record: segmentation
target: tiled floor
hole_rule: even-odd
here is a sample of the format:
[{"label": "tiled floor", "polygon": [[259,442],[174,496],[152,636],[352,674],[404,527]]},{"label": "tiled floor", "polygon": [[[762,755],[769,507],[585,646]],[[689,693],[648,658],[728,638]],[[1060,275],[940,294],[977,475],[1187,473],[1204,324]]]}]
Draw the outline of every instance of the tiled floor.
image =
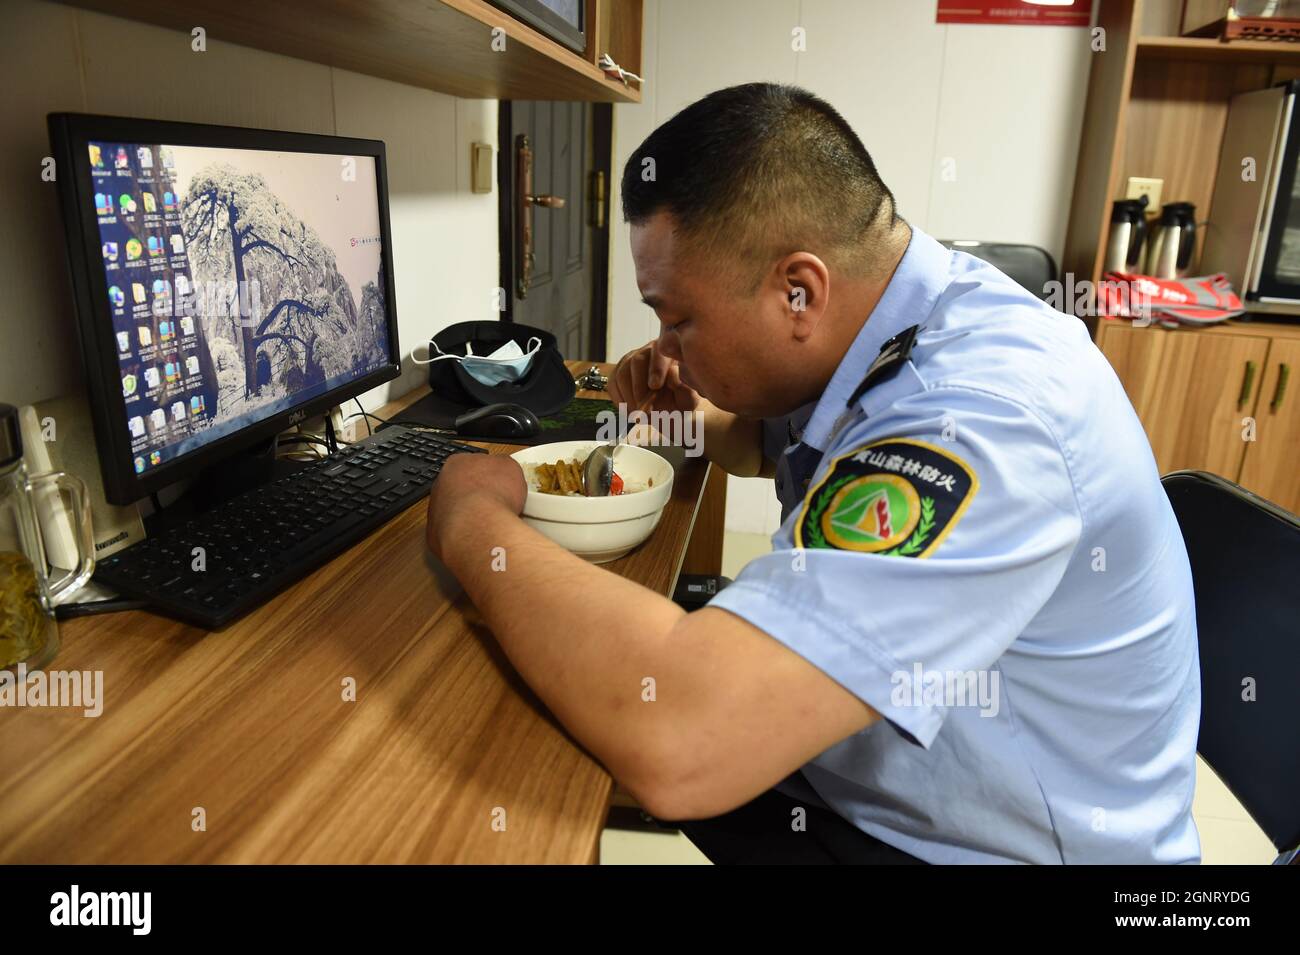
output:
[{"label": "tiled floor", "polygon": [[[1269,864],[1276,854],[1268,839],[1212,771],[1198,758],[1193,814],[1202,842],[1202,859],[1204,864]],[[682,835],[605,830],[601,842],[601,864],[709,864],[707,859]],[[727,532],[724,545],[723,574],[733,579],[744,564],[770,549],[767,535]]]}]

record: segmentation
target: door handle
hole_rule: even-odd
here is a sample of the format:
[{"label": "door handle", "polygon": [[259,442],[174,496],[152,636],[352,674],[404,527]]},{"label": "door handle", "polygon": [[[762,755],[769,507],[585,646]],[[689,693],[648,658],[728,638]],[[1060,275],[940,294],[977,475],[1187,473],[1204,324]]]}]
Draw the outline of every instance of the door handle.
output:
[{"label": "door handle", "polygon": [[603,170],[590,172],[589,201],[590,212],[589,223],[595,229],[603,229],[605,225],[605,207],[606,189],[605,174]]},{"label": "door handle", "polygon": [[1242,410],[1249,398],[1251,393],[1256,373],[1256,362],[1248,360],[1245,367],[1245,371],[1238,400],[1238,411]]},{"label": "door handle", "polygon": [[526,298],[532,275],[535,258],[533,247],[533,207],[558,209],[565,206],[565,198],[548,194],[533,195],[532,191],[533,167],[533,154],[527,135],[521,134],[516,139],[516,190],[518,205],[518,221],[516,249],[516,259],[518,274],[516,293],[520,299]]},{"label": "door handle", "polygon": [[1270,404],[1270,411],[1275,412],[1279,409],[1284,398],[1285,393],[1289,376],[1289,366],[1286,362],[1279,365],[1278,375],[1274,395]]}]

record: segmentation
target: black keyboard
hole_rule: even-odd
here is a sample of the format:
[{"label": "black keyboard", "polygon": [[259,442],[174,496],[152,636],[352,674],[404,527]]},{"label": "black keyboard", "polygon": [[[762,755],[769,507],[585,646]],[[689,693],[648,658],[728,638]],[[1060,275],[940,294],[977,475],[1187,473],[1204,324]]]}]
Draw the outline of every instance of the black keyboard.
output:
[{"label": "black keyboard", "polygon": [[[142,599],[159,612],[206,629],[217,629],[251,610],[364,537],[427,494],[447,457],[460,452],[487,453],[482,449],[444,439],[425,431],[392,425],[290,475],[258,487],[97,563],[95,579],[128,597]],[[200,569],[196,569],[196,548],[202,548]]]}]

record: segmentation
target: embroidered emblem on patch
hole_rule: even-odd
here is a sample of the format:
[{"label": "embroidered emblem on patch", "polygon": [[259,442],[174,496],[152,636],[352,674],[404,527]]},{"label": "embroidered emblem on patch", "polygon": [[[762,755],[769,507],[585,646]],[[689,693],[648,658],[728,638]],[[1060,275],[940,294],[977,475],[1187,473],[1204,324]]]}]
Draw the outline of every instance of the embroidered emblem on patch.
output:
[{"label": "embroidered emblem on patch", "polygon": [[830,548],[905,557],[928,557],[958,522],[978,489],[978,478],[963,460],[937,446],[910,439],[888,439],[863,446],[835,458],[823,479],[809,491],[795,529],[795,545],[804,548]]}]

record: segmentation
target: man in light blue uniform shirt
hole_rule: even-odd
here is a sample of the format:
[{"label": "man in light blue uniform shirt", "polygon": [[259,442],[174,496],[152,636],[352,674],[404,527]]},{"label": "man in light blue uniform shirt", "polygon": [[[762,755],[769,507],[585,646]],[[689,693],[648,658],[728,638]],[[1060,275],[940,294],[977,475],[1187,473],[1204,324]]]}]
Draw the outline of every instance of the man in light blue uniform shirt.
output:
[{"label": "man in light blue uniform shirt", "polygon": [[[1056,313],[1000,272],[966,253],[951,252],[917,228],[892,280],[819,401],[784,418],[764,422],[765,450],[776,459],[783,520],[771,553],[750,563],[711,604],[739,615],[814,663],[869,703],[885,720],[829,749],[802,769],[812,794],[797,779],[782,790],[819,800],[869,834],[928,862],[1196,862],[1200,843],[1190,814],[1199,712],[1199,675],[1190,574],[1179,528],[1157,478],[1150,447],[1119,382],[1078,321]],[[919,324],[909,358],[888,378],[849,400],[886,340]],[[874,497],[889,507],[887,537],[866,533],[856,511]],[[969,690],[964,706],[930,701],[925,685],[931,674]],[[849,532],[837,547],[809,540],[841,515]],[[847,478],[850,491],[836,503],[834,486]]]},{"label": "man in light blue uniform shirt", "polygon": [[[993,267],[944,246],[903,220],[859,137],[830,105],[799,88],[757,83],[718,91],[687,107],[653,132],[628,160],[620,184],[640,292],[659,320],[659,336],[622,358],[609,383],[613,401],[668,414],[700,414],[707,458],[734,475],[774,477],[783,515],[771,552],[750,562],[708,605],[689,614],[664,597],[567,553],[519,520],[528,490],[517,464],[500,456],[455,455],[429,497],[428,545],[456,574],[511,662],[557,719],[656,818],[674,821],[715,862],[1193,863],[1201,856],[1191,812],[1200,706],[1199,666],[1189,560],[1145,435],[1122,386],[1078,319],[1056,312]],[[498,573],[489,555],[508,554],[508,569]]]}]

